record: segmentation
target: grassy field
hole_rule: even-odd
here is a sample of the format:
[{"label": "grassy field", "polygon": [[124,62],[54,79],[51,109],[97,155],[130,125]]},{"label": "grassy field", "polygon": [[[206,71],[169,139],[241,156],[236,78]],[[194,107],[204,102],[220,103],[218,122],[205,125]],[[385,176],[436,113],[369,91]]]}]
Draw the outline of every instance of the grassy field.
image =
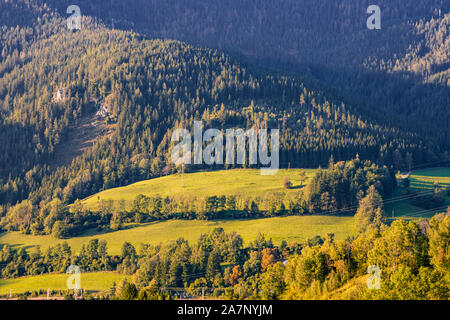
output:
[{"label": "grassy field", "polygon": [[[385,207],[385,213],[388,217],[392,217],[393,212],[395,217],[419,219],[424,218],[430,218],[436,213],[447,211],[445,209],[431,210],[427,211],[422,208],[413,205],[406,192],[406,190],[399,188],[393,197],[402,197],[403,195],[404,200],[386,204]],[[433,190],[434,183],[437,182],[443,187],[450,187],[450,168],[446,167],[438,168],[431,168],[415,171],[409,177],[411,183],[409,188],[413,191],[422,191]],[[446,206],[450,206],[450,197],[446,197]]]},{"label": "grassy field", "polygon": [[[295,241],[299,242],[318,235],[324,236],[328,232],[334,233],[336,239],[345,239],[352,231],[352,217],[318,216],[291,216],[289,217],[279,217],[260,219],[239,220],[193,221],[172,220],[161,222],[155,222],[137,226],[130,225],[128,229],[107,233],[101,233],[89,232],[81,236],[66,240],[71,247],[77,251],[93,237],[106,240],[108,244],[108,253],[113,254],[119,254],[123,242],[127,241],[137,245],[141,243],[150,243],[155,244],[183,237],[190,241],[197,241],[200,235],[208,232],[217,227],[222,227],[227,232],[235,231],[241,235],[246,243],[255,240],[258,233],[262,233],[268,238],[272,238],[275,244],[279,244],[283,240],[290,242]],[[41,236],[25,235],[18,232],[0,233],[0,244],[8,244],[16,248],[23,247],[30,249],[38,244],[43,250],[62,241],[50,236]]]},{"label": "grassy field", "polygon": [[[0,279],[0,295],[10,294],[11,290],[13,294],[22,293],[27,291],[52,290],[67,290],[67,284],[68,274],[47,274],[49,275],[44,275],[12,279]],[[105,291],[110,289],[115,281],[116,284],[125,276],[120,274],[112,272],[97,272],[93,273],[81,273],[81,287],[89,291]]]},{"label": "grassy field", "polygon": [[[178,174],[139,182],[123,187],[105,190],[88,198],[83,201],[89,208],[96,209],[99,200],[125,200],[128,205],[137,195],[142,194],[148,196],[169,196],[183,195],[190,196],[199,196],[226,195],[230,194],[239,195],[243,194],[248,195],[262,195],[267,193],[280,192],[291,193],[298,192],[298,188],[301,184],[299,172],[304,171],[307,179],[313,176],[316,171],[315,169],[299,169],[281,170],[275,175],[261,176],[260,170],[250,169],[234,169],[209,172],[201,172],[184,174],[184,187],[182,175]],[[287,190],[283,187],[283,179],[285,176],[289,177],[293,185],[293,189]],[[307,180],[302,183],[306,184]]]}]

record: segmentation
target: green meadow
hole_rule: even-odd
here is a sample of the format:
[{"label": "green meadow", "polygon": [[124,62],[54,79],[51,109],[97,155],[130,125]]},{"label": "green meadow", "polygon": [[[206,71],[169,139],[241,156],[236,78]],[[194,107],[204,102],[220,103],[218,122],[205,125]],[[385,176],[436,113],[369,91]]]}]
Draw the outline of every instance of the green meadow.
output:
[{"label": "green meadow", "polygon": [[[108,242],[108,249],[110,254],[118,254],[124,241],[128,241],[138,246],[141,243],[157,244],[182,237],[192,242],[197,240],[202,233],[206,233],[217,227],[222,227],[228,232],[234,231],[240,234],[246,243],[253,241],[259,233],[265,234],[266,238],[271,238],[277,244],[284,240],[300,242],[318,235],[324,236],[328,232],[334,233],[337,239],[344,239],[353,232],[353,218],[348,216],[297,216],[234,220],[217,220],[213,221],[181,220],[158,221],[139,225],[134,224],[126,225],[125,229],[113,232],[99,233],[95,230],[91,230],[77,237],[65,239],[74,250],[79,251],[81,246],[93,238],[103,239]],[[256,194],[262,195],[266,192],[296,192],[295,186],[301,186],[299,174],[300,169],[280,170],[276,176],[261,176],[259,170],[244,169],[231,170],[185,174],[183,188],[180,174],[136,183],[125,187],[106,190],[83,201],[89,206],[95,206],[99,198],[114,200],[120,199],[131,200],[138,194],[154,195],[156,194],[165,195],[181,193],[214,195],[229,194]],[[401,201],[390,202],[386,198],[385,213],[390,219],[394,210],[394,218],[429,218],[437,212],[441,212],[446,210],[432,210],[424,213],[423,209],[412,205],[409,197],[401,187],[394,196]],[[43,250],[62,241],[49,235],[43,236],[25,235],[18,232],[9,232],[0,234],[0,244],[8,244],[16,248],[23,247],[30,249],[39,245]],[[432,168],[414,172],[410,177],[411,183],[411,189],[432,189],[435,181],[444,186],[450,186],[450,168]],[[282,181],[285,176],[290,178],[294,186],[294,190],[287,190],[283,188]],[[304,170],[308,179],[314,174],[315,170]],[[448,196],[446,204],[450,205],[450,200]]]},{"label": "green meadow", "polygon": [[[64,290],[68,289],[67,284],[68,274],[48,274],[46,275],[33,276],[13,279],[0,279],[0,295],[9,295],[11,291],[13,294],[22,293],[27,291],[52,290]],[[82,288],[89,291],[105,291],[110,289],[115,281],[116,285],[125,276],[114,272],[97,272],[93,273],[81,273],[80,278],[81,289]]]},{"label": "green meadow", "polygon": [[[295,241],[300,242],[318,235],[323,236],[327,233],[334,233],[336,239],[344,239],[351,234],[353,225],[351,217],[325,216],[291,216],[287,217],[279,217],[243,220],[218,220],[214,221],[184,220],[173,220],[135,225],[127,225],[127,229],[106,233],[89,232],[77,237],[64,240],[74,249],[78,252],[83,244],[87,243],[91,238],[105,239],[108,244],[108,253],[113,254],[119,254],[122,244],[126,241],[138,246],[142,243],[156,244],[177,239],[182,237],[192,242],[196,242],[202,233],[207,233],[217,227],[222,227],[227,232],[234,231],[241,235],[247,244],[256,239],[258,233],[264,234],[266,238],[272,238],[275,244],[279,244],[283,240],[290,242]],[[16,248],[23,247],[30,249],[36,246],[40,246],[42,251],[63,241],[49,235],[43,236],[25,235],[17,232],[0,233],[0,244],[8,244]]]},{"label": "green meadow", "polygon": [[450,187],[450,168],[446,167],[440,168],[432,168],[420,170],[413,172],[410,177],[411,183],[411,188],[426,189],[432,189],[435,182],[437,182],[442,186],[446,187]]},{"label": "green meadow", "polygon": [[[148,196],[175,196],[179,195],[188,196],[197,196],[230,195],[228,194],[238,195],[263,196],[264,194],[277,192],[292,193],[298,192],[299,188],[306,184],[309,179],[315,174],[316,169],[280,169],[276,175],[261,175],[261,171],[256,169],[235,169],[231,170],[226,170],[207,172],[188,173],[183,176],[179,174],[138,182],[127,186],[105,190],[86,199],[82,202],[88,207],[96,210],[99,200],[114,200],[112,201],[124,200],[128,205],[140,194]],[[284,177],[288,177],[293,184],[293,188],[288,190],[283,187],[283,181]],[[305,179],[302,184],[300,177],[300,172],[305,172]]]}]

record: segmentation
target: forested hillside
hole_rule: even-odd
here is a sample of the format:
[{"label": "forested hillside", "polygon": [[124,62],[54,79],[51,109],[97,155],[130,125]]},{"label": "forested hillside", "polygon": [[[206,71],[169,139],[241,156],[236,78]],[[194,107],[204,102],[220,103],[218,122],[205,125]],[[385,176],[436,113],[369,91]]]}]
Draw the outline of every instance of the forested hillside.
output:
[{"label": "forested hillside", "polygon": [[[1,182],[0,200],[4,204],[10,204],[28,197],[35,203],[57,197],[69,202],[104,189],[170,173],[175,170],[168,160],[169,138],[173,129],[181,126],[191,128],[194,120],[202,119],[207,127],[265,127],[282,129],[281,165],[299,167],[325,165],[332,153],[337,161],[353,158],[357,152],[362,159],[370,159],[405,170],[413,162],[420,163],[435,160],[444,150],[437,139],[423,139],[418,133],[362,113],[358,105],[346,104],[340,97],[308,87],[296,77],[271,74],[249,67],[218,51],[197,48],[174,41],[150,40],[136,33],[112,30],[90,18],[84,18],[82,31],[68,32],[63,19],[49,9],[34,9],[38,15],[32,32],[27,27],[5,28],[2,45],[5,56],[0,66],[0,90],[2,127]],[[109,125],[113,133],[99,138],[92,148],[74,160],[70,166],[51,170],[48,165],[55,158],[55,148],[68,142],[73,133],[68,129],[84,117],[94,117],[94,113],[103,106],[108,110],[101,121]]]}]

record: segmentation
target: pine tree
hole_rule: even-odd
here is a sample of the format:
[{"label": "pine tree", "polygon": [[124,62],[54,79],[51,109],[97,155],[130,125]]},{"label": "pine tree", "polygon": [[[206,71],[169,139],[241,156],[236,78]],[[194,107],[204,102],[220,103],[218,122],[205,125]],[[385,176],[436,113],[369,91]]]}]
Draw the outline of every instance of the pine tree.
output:
[{"label": "pine tree", "polygon": [[221,264],[220,266],[221,261],[221,257],[218,251],[217,250],[213,250],[209,255],[206,269],[206,275],[207,279],[212,282],[213,281],[216,274],[221,272]]}]

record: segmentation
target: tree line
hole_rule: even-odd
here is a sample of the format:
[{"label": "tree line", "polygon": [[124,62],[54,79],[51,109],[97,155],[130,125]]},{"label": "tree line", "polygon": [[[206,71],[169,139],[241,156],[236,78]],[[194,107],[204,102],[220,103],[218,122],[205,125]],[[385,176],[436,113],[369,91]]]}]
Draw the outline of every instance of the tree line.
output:
[{"label": "tree line", "polygon": [[[103,299],[145,300],[162,299],[173,299],[178,297],[172,289],[184,288],[185,295],[192,297],[199,296],[206,287],[208,295],[228,299],[318,299],[329,298],[352,299],[439,299],[446,300],[449,296],[450,272],[448,248],[449,244],[448,233],[450,226],[450,211],[435,216],[429,221],[413,221],[397,220],[390,227],[384,224],[367,226],[345,240],[336,241],[333,234],[327,234],[325,238],[317,237],[301,243],[288,243],[284,241],[279,245],[275,245],[261,234],[247,246],[243,246],[243,240],[236,232],[226,233],[219,227],[206,234],[201,235],[198,241],[191,244],[183,239],[156,245],[142,244],[138,250],[132,244],[125,242],[119,255],[107,255],[107,242],[92,238],[77,254],[65,243],[50,248],[43,255],[38,248],[30,253],[23,249],[14,249],[4,244],[0,252],[0,272],[2,279],[30,275],[64,272],[72,264],[76,264],[86,271],[100,271],[113,270],[128,276],[104,293]],[[380,269],[380,289],[371,291],[366,284],[367,268],[372,265]],[[347,289],[340,293],[338,289],[345,285]]]}]

